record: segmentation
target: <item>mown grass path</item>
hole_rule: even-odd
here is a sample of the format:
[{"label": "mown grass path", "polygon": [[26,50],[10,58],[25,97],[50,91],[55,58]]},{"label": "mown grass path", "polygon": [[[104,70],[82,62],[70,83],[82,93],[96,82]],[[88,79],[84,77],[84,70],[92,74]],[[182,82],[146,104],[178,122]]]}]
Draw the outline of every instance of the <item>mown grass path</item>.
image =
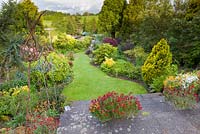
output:
[{"label": "mown grass path", "polygon": [[89,63],[90,61],[89,57],[83,53],[77,53],[76,55],[75,53],[75,58],[73,70],[74,72],[74,78],[73,82],[66,86],[63,92],[63,94],[67,96],[67,98],[74,101],[75,100],[88,100],[93,99],[97,97],[106,93],[106,92],[115,90],[115,91],[123,93],[127,93],[131,92],[134,94],[142,94],[146,93],[146,91],[144,87],[136,83],[130,81],[114,78],[109,76],[103,72],[99,69],[93,66]]}]

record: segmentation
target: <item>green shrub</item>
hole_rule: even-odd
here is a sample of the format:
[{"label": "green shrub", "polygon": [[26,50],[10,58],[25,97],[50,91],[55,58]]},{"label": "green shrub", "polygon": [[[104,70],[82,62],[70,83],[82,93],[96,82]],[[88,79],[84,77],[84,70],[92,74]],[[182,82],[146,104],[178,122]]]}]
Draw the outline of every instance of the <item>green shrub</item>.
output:
[{"label": "green shrub", "polygon": [[12,102],[12,97],[10,96],[0,96],[0,117],[4,115],[10,115],[12,112],[10,108],[11,100]]},{"label": "green shrub", "polygon": [[100,48],[97,48],[93,53],[93,57],[94,55],[93,60],[94,64],[100,65],[104,60],[105,62],[105,57],[110,58],[114,58],[116,56],[117,52],[117,48],[112,46],[108,44],[103,44],[98,47]]},{"label": "green shrub", "polygon": [[55,40],[54,38],[54,42],[53,44],[54,48],[55,48],[63,53],[65,53],[67,51],[75,51],[75,52],[86,49],[87,48],[88,48],[91,43],[91,40],[92,38],[88,36],[84,37],[83,39],[77,40],[73,37],[64,33],[60,34],[59,34]]},{"label": "green shrub", "polygon": [[136,66],[142,66],[147,58],[148,54],[146,53],[145,53],[144,49],[140,46],[136,46],[134,49],[128,50],[124,52],[126,55],[134,61]]},{"label": "green shrub", "polygon": [[8,127],[15,128],[18,126],[21,126],[25,124],[26,122],[26,118],[25,114],[21,113],[20,113],[16,116],[10,121],[6,123]]},{"label": "green shrub", "polygon": [[[51,53],[47,56],[47,60],[46,62],[43,56],[39,61],[33,63],[32,66],[31,75],[31,79],[32,83],[39,87],[42,87],[46,85],[44,84],[49,84],[49,86],[53,85],[54,84],[59,84],[65,82],[67,82],[71,77],[72,79],[72,70],[70,67],[68,58],[61,54]],[[48,65],[47,63],[48,61]]]},{"label": "green shrub", "polygon": [[[55,110],[60,113],[61,112],[63,112],[64,105],[66,97],[62,94],[63,88],[63,86],[56,86],[58,87],[53,87],[49,88],[46,90],[47,89],[42,89],[38,94],[39,103],[38,104],[36,108],[34,109],[39,113],[41,113],[49,110],[50,107],[51,109]],[[49,105],[48,106],[47,101],[49,101]],[[47,95],[48,92],[48,97]]]},{"label": "green shrub", "polygon": [[25,80],[13,80],[11,81],[5,82],[1,84],[0,85],[0,91],[7,91],[12,88],[14,88],[18,86],[18,87],[27,85],[27,81]]},{"label": "green shrub", "polygon": [[116,77],[123,77],[131,79],[141,79],[141,75],[140,71],[141,72],[139,67],[135,67],[132,63],[122,60],[118,60],[111,66],[106,65],[108,64],[104,64],[107,62],[103,62],[101,65],[101,67],[102,71],[103,71],[107,73]]},{"label": "green shrub", "polygon": [[170,48],[165,39],[161,39],[160,42],[156,43],[158,44],[154,46],[151,53],[150,54],[142,67],[142,74],[143,80],[148,84],[150,84],[154,81],[152,80],[164,74],[166,70],[167,69],[169,68],[172,62],[172,55],[170,51]]},{"label": "green shrub", "polygon": [[177,65],[172,65],[170,68],[166,69],[166,70],[163,75],[157,77],[153,79],[153,82],[150,86],[154,91],[159,92],[163,91],[164,86],[163,82],[165,81],[168,76],[174,76],[178,73],[178,69]]},{"label": "green shrub", "polygon": [[111,58],[107,58],[106,56],[105,61],[100,65],[102,66],[100,66],[103,71],[107,73],[111,73],[110,72],[112,68],[115,63],[115,61]]},{"label": "green shrub", "polygon": [[67,51],[72,50],[74,49],[77,43],[77,40],[71,36],[64,33],[60,34],[59,34],[55,40],[53,44],[54,48],[59,49],[63,49]]},{"label": "green shrub", "polygon": [[28,86],[24,86],[20,87],[16,87],[12,89],[10,89],[7,93],[6,91],[0,92],[0,116],[5,115],[17,116],[19,114],[25,114],[27,106],[29,107],[30,110],[34,110],[33,109],[36,105],[38,101],[36,96],[35,94],[31,94],[31,101],[28,106],[27,104],[27,101],[23,101],[28,97]]},{"label": "green shrub", "polygon": [[67,58],[71,61],[75,60],[74,59],[74,52],[73,51],[69,51],[67,54]]},{"label": "green shrub", "polygon": [[88,36],[84,37],[82,40],[78,40],[76,45],[75,48],[79,50],[83,50],[88,48],[89,47],[91,43],[92,37]]}]

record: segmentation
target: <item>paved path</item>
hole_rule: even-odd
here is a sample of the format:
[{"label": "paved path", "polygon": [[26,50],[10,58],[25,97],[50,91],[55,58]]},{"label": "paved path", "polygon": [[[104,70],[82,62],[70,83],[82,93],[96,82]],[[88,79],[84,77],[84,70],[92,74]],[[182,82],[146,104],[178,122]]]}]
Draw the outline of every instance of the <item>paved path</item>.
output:
[{"label": "paved path", "polygon": [[102,124],[95,118],[91,116],[88,110],[89,101],[84,101],[74,102],[70,111],[66,111],[65,113],[61,115],[61,124],[57,131],[58,134],[200,134],[200,106],[199,104],[195,110],[175,110],[175,108],[168,103],[164,101],[164,98],[158,94],[150,94],[146,95],[140,95],[138,96],[143,106],[143,110],[139,116],[135,118],[128,119],[118,120],[113,121]]}]

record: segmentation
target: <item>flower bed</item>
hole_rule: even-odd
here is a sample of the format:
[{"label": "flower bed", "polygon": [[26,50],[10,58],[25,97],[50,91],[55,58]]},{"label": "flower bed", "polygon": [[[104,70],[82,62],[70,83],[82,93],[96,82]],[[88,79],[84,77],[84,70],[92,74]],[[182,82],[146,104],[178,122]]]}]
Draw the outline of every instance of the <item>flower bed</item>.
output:
[{"label": "flower bed", "polygon": [[197,75],[196,73],[188,73],[184,74],[179,74],[179,75],[175,77],[176,76],[171,76],[167,78],[164,82],[164,92],[165,98],[173,103],[177,108],[182,109],[192,108],[195,107],[195,106],[199,100],[198,93],[200,89],[200,80]]},{"label": "flower bed", "polygon": [[100,67],[102,71],[107,73],[109,75],[116,77],[121,77],[126,78],[131,80],[134,79],[140,80],[141,78],[141,73],[140,68],[136,67],[131,63],[127,61],[123,60],[118,60],[114,61],[111,57],[110,59],[106,57],[104,62],[102,63]]},{"label": "flower bed", "polygon": [[127,95],[117,93],[113,91],[114,92],[109,92],[106,94],[97,98],[97,99],[92,100],[90,105],[89,110],[91,113],[93,115],[98,118],[101,122],[105,122],[114,119],[126,117],[136,116],[138,113],[142,108],[138,98],[135,97],[129,94]]}]

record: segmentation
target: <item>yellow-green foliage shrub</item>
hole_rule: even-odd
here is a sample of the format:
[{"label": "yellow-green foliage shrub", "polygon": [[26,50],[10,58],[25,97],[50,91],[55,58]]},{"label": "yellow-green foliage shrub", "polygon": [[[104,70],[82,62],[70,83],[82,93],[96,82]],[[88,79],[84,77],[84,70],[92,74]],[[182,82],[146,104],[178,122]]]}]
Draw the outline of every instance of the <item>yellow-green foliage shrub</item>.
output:
[{"label": "yellow-green foliage shrub", "polygon": [[[5,115],[7,116],[8,115],[15,116],[20,113],[21,114],[25,114],[26,112],[27,102],[25,100],[28,94],[29,89],[27,85],[25,86],[24,86],[12,88],[7,91],[0,91],[0,119],[1,121],[1,117]],[[33,108],[35,104],[35,102],[33,102],[29,104],[29,108]],[[32,95],[31,98],[33,97]]]},{"label": "yellow-green foliage shrub", "polygon": [[60,50],[65,53],[67,51],[78,51],[83,50],[89,47],[91,43],[91,39],[92,39],[91,37],[87,36],[78,40],[73,37],[70,35],[68,35],[64,33],[61,34],[60,34],[55,38],[53,40],[53,45],[55,49]]},{"label": "yellow-green foliage shrub", "polygon": [[88,36],[86,36],[82,39],[77,41],[77,45],[76,46],[75,45],[76,49],[81,50],[85,49],[89,47],[91,43],[92,37]]},{"label": "yellow-green foliage shrub", "polygon": [[[33,83],[40,87],[45,85],[45,83],[46,82],[49,84],[58,84],[64,82],[69,79],[72,75],[72,70],[69,64],[69,61],[67,57],[61,54],[59,54],[52,52],[54,53],[50,53],[47,57],[47,62],[48,60],[49,64],[46,64],[46,62],[43,57],[39,60],[38,61],[33,63],[32,66],[31,75],[31,79],[32,83]],[[48,79],[45,81],[45,76]]]},{"label": "yellow-green foliage shrub", "polygon": [[112,59],[114,58],[108,58],[106,57],[104,62],[102,63],[100,67],[101,67],[101,70],[107,73],[110,73],[113,66],[116,62]]},{"label": "yellow-green foliage shrub", "polygon": [[117,48],[112,46],[113,45],[107,44],[103,44],[93,52],[94,57],[93,60],[94,64],[100,65],[100,64],[104,62],[106,57],[108,58],[112,58],[116,56],[117,54]]},{"label": "yellow-green foliage shrub", "polygon": [[143,79],[147,84],[151,84],[153,81],[153,79],[157,78],[157,77],[162,75],[166,70],[168,68],[169,68],[172,62],[172,55],[170,51],[170,47],[165,39],[161,39],[160,42],[159,42],[153,47],[152,51],[146,60],[143,66],[142,67],[142,75]]},{"label": "yellow-green foliage shrub", "polygon": [[73,50],[77,43],[77,40],[73,37],[64,33],[60,34],[59,34],[55,40],[53,44],[54,48],[58,49]]}]

